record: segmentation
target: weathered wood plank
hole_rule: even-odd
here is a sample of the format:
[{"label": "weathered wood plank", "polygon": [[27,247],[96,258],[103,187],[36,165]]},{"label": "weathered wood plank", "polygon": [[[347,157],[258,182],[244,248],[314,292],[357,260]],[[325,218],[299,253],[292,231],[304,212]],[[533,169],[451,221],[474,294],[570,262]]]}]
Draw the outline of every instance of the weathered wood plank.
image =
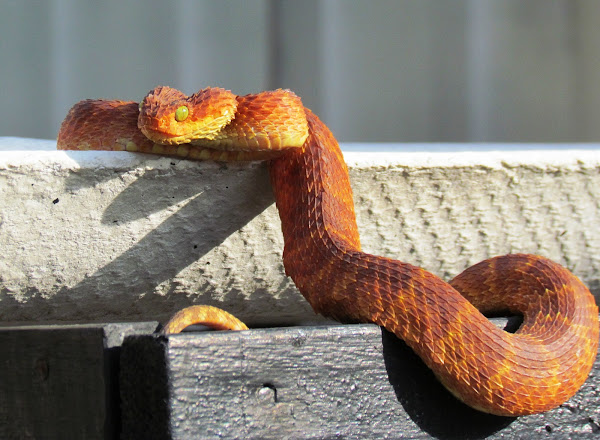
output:
[{"label": "weathered wood plank", "polygon": [[576,396],[560,407],[545,414],[518,418],[495,417],[473,410],[458,401],[440,385],[432,374],[402,341],[373,325],[350,325],[346,326],[300,327],[231,332],[188,333],[166,337],[152,336],[127,337],[123,346],[121,384],[124,438],[202,438],[289,439],[442,438],[566,438],[592,436],[600,429],[598,393],[600,365],[597,361],[588,381]]},{"label": "weathered wood plank", "polygon": [[2,358],[0,365],[0,439],[117,439],[120,428],[118,373],[120,354],[120,345],[125,335],[144,333],[149,334],[156,328],[157,322],[123,324],[97,324],[93,325],[10,327],[0,328],[0,351]]}]

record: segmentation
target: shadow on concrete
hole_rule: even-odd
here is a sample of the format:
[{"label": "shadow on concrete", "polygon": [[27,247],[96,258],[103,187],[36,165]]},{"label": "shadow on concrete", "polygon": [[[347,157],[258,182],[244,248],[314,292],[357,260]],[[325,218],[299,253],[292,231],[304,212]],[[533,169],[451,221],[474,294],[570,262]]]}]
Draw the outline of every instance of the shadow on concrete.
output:
[{"label": "shadow on concrete", "polygon": [[[197,167],[185,168],[189,178],[198,180],[198,186],[168,187],[165,183],[176,170],[167,168],[147,170],[122,191],[106,209],[102,216],[102,223],[106,225],[122,225],[167,209],[174,212],[126,251],[72,287],[62,287],[52,299],[43,299],[38,292],[30,292],[30,300],[25,304],[13,304],[21,310],[25,307],[42,316],[32,316],[31,319],[46,322],[71,321],[60,309],[75,311],[72,321],[98,321],[143,320],[164,319],[181,308],[189,305],[200,297],[204,303],[210,304],[210,280],[206,280],[206,292],[193,292],[193,299],[185,295],[157,294],[154,289],[206,254],[261,213],[274,202],[266,163],[224,165],[209,163]],[[242,292],[231,288],[224,299],[227,304],[238,304],[248,301],[248,294],[257,295],[261,292]],[[65,185],[74,193],[85,180],[75,172]],[[108,176],[100,175],[98,181],[107,180]],[[89,313],[93,306],[98,316]],[[241,193],[249,197],[232,196]],[[86,307],[78,306],[79,299]],[[178,161],[174,160],[171,164],[174,168]],[[227,291],[227,285],[218,287]],[[12,308],[5,303],[4,310]],[[82,315],[76,314],[81,309]]]}]

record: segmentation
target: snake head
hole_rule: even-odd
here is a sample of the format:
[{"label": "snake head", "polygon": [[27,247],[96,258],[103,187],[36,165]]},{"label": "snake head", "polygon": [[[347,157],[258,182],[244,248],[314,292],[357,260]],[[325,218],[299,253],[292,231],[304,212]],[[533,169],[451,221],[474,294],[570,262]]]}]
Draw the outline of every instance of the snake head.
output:
[{"label": "snake head", "polygon": [[213,140],[225,126],[234,118],[237,107],[236,95],[227,90],[220,88],[205,88],[189,97],[178,90],[169,87],[159,86],[149,92],[139,105],[138,127],[149,139],[156,143],[168,145],[186,143],[196,139]]}]

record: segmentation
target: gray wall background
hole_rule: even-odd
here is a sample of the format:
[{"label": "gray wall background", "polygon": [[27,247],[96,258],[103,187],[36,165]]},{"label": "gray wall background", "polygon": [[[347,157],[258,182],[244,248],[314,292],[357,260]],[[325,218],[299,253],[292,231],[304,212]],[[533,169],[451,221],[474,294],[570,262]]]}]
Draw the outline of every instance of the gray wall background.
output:
[{"label": "gray wall background", "polygon": [[172,85],[189,94],[208,85],[222,86],[241,94],[280,87],[292,88],[324,119],[341,141],[508,141],[571,142],[600,140],[600,0],[388,0],[356,1],[330,0],[203,0],[90,1],[72,0],[4,0],[0,2],[0,135],[54,138],[62,119],[71,105],[82,98],[114,98],[138,100],[157,84]]}]

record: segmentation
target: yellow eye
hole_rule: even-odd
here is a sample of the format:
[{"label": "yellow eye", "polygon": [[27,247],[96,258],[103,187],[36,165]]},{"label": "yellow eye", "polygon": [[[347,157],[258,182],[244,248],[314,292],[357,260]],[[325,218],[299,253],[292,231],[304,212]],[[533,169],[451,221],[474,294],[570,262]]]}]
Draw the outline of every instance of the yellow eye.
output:
[{"label": "yellow eye", "polygon": [[175,120],[179,122],[181,122],[185,120],[188,116],[189,111],[187,107],[185,106],[181,106],[176,109],[175,114]]}]

